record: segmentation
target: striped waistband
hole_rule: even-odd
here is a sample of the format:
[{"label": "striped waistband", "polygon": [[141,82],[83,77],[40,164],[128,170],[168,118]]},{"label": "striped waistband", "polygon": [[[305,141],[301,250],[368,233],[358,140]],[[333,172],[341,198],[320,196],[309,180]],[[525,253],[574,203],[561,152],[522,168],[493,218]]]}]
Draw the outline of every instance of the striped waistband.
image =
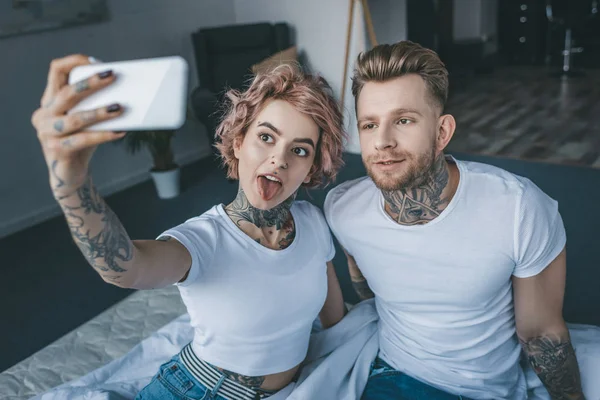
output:
[{"label": "striped waistband", "polygon": [[209,390],[213,390],[215,394],[220,396],[228,400],[260,400],[268,397],[273,393],[266,393],[249,388],[228,378],[220,371],[211,365],[197,357],[189,343],[182,350],[180,354],[181,361],[192,375]]}]

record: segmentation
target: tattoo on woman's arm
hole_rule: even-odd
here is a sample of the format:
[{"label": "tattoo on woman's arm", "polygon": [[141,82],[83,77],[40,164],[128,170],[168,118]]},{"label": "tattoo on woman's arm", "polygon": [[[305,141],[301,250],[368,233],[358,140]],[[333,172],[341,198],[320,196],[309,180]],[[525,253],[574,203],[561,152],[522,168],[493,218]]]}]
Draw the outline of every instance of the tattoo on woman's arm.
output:
[{"label": "tattoo on woman's arm", "polygon": [[[124,228],[115,213],[109,208],[91,183],[89,176],[86,183],[79,188],[76,193],[79,202],[77,206],[61,204],[64,211],[68,225],[75,242],[89,263],[98,270],[103,278],[118,282],[119,275],[115,277],[115,273],[123,273],[127,271],[122,264],[133,259],[134,252],[133,244]],[[92,232],[92,227],[100,227],[99,232]]]}]

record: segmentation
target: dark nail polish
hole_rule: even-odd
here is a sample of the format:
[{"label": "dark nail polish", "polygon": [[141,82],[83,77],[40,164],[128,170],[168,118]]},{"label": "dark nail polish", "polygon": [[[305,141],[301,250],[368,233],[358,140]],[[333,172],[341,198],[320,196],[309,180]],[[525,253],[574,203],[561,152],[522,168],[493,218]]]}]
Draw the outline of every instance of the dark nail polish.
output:
[{"label": "dark nail polish", "polygon": [[113,71],[112,70],[109,70],[105,71],[98,73],[98,77],[101,79],[105,79],[111,77],[113,75]]},{"label": "dark nail polish", "polygon": [[112,113],[117,112],[121,110],[121,106],[118,104],[113,104],[107,107],[107,112]]}]

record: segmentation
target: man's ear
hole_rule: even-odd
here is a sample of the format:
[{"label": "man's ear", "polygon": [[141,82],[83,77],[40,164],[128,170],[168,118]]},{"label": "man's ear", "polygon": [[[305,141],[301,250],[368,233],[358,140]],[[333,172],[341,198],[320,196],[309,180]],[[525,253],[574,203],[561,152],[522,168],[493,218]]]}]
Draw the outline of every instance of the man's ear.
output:
[{"label": "man's ear", "polygon": [[443,151],[446,147],[453,136],[456,128],[456,122],[453,116],[449,114],[446,114],[439,117],[438,122],[436,141],[436,150]]}]

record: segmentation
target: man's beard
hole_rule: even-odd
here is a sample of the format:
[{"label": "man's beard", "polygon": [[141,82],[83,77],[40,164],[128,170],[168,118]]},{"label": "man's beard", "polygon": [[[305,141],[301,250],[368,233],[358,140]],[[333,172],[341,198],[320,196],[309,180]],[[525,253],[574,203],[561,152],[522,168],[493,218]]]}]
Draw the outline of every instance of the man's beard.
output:
[{"label": "man's beard", "polygon": [[[418,187],[423,185],[430,179],[434,169],[436,161],[435,152],[435,145],[430,150],[415,156],[410,154],[396,153],[387,154],[384,156],[373,156],[363,160],[368,174],[379,189],[383,191],[392,191],[405,190]],[[386,159],[396,159],[404,160],[400,171],[386,172],[377,172],[373,171],[373,163]]]}]

